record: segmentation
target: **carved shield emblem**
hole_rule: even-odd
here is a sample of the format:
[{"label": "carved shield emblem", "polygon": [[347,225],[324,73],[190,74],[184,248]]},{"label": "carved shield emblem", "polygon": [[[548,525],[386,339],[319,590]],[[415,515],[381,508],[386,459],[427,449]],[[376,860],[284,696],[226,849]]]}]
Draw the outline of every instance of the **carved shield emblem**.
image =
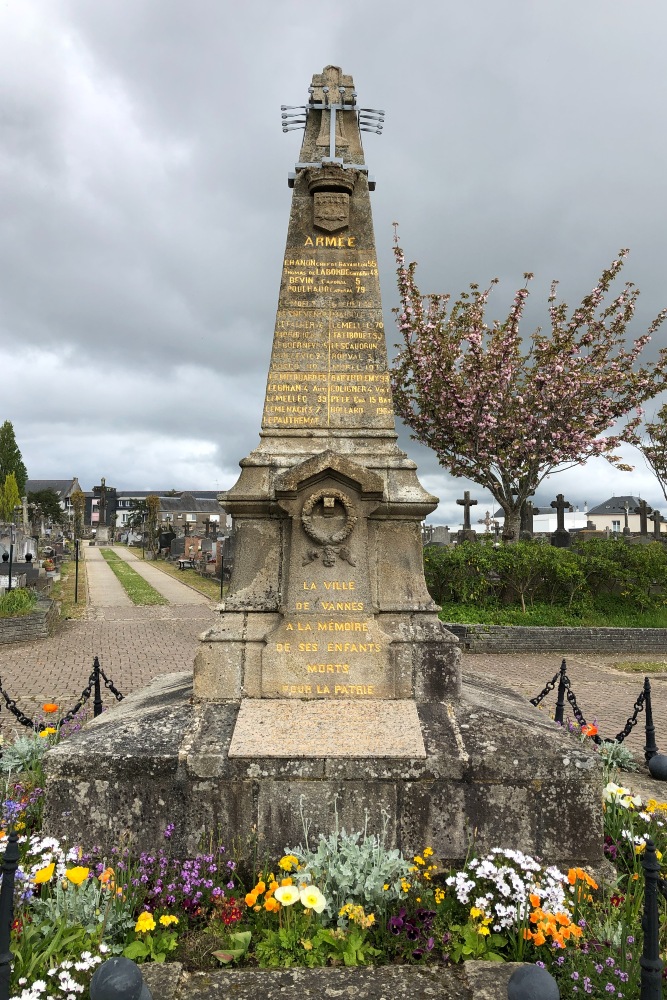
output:
[{"label": "carved shield emblem", "polygon": [[314,202],[314,225],[318,228],[330,232],[334,232],[349,226],[349,197],[348,193],[332,192],[317,192],[313,194]]}]

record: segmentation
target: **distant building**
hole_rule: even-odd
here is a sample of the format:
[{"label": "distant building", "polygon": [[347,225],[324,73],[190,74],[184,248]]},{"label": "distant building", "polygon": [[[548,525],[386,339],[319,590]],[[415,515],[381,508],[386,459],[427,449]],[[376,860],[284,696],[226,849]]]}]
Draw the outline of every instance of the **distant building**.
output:
[{"label": "distant building", "polygon": [[[589,511],[589,518],[595,525],[596,531],[603,531],[608,528],[612,533],[622,533],[625,526],[626,508],[627,512],[628,525],[630,532],[637,534],[640,530],[640,517],[635,511],[641,501],[640,497],[628,495],[613,496]],[[661,517],[661,532],[667,530],[667,526]],[[653,527],[652,522],[649,526],[649,534],[653,534]]]},{"label": "distant building", "polygon": [[145,500],[148,496],[157,495],[160,501],[159,516],[160,524],[171,526],[178,535],[179,529],[188,534],[223,534],[227,532],[228,525],[226,512],[217,499],[218,491],[195,490],[191,491],[166,491],[161,493],[154,490],[143,491],[119,490],[116,499],[116,529],[121,530],[129,523],[136,500]]},{"label": "distant building", "polygon": [[28,479],[26,482],[26,494],[31,493],[36,493],[46,490],[51,490],[57,495],[61,507],[66,514],[67,520],[71,522],[74,516],[70,498],[72,493],[81,490],[77,477],[71,479],[64,480],[34,479]]}]

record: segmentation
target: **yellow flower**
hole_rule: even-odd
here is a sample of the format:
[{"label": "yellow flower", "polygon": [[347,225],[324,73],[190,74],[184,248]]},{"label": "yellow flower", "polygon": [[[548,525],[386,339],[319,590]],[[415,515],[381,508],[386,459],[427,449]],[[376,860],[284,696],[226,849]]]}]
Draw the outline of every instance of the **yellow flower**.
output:
[{"label": "yellow flower", "polygon": [[439,888],[435,888],[435,902],[437,906],[444,900],[445,896],[445,891]]},{"label": "yellow flower", "polygon": [[470,916],[474,918],[484,917],[485,915],[483,910],[473,905],[470,910]]},{"label": "yellow flower", "polygon": [[383,890],[386,891],[389,889],[389,884],[385,883],[383,886]]},{"label": "yellow flower", "polygon": [[147,911],[142,911],[139,916],[135,925],[135,933],[146,933],[155,929],[156,924],[151,913]]},{"label": "yellow flower", "polygon": [[39,736],[45,738],[57,734],[57,729],[53,727],[47,727],[39,732]]},{"label": "yellow flower", "polygon": [[485,936],[490,934],[489,926],[483,925],[479,927],[478,928],[478,933],[481,935]]},{"label": "yellow flower", "polygon": [[42,884],[47,882],[52,878],[55,868],[55,862],[52,863],[43,868],[38,870],[33,877],[33,881],[37,884]]},{"label": "yellow flower", "polygon": [[160,924],[166,927],[173,924],[176,925],[179,923],[179,919],[174,915],[164,915],[159,918]]},{"label": "yellow flower", "polygon": [[419,865],[425,865],[425,861],[424,860],[421,856],[418,855],[414,857],[414,859],[415,863]]},{"label": "yellow flower", "polygon": [[65,876],[72,884],[77,886],[82,884],[88,877],[90,870],[89,868],[81,866],[77,866],[70,869],[65,872]]},{"label": "yellow flower", "polygon": [[433,849],[429,847],[426,847],[423,852],[423,855],[425,858],[433,855]]},{"label": "yellow flower", "polygon": [[295,856],[290,854],[282,857],[279,862],[279,867],[285,871],[290,871],[298,869],[299,865],[298,858]]}]

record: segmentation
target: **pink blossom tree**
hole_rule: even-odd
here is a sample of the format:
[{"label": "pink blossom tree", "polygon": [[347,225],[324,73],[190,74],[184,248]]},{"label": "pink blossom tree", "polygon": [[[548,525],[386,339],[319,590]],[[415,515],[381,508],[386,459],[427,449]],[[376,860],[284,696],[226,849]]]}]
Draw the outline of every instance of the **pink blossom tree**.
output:
[{"label": "pink blossom tree", "polygon": [[663,494],[667,501],[667,403],[659,409],[654,421],[645,423],[645,436],[636,440],[636,444],[657,478]]},{"label": "pink blossom tree", "polygon": [[415,281],[416,263],[407,264],[397,236],[395,246],[401,307],[395,311],[403,341],[391,375],[397,412],[413,432],[413,437],[435,450],[441,465],[454,476],[466,477],[489,491],[505,513],[504,540],[518,539],[522,506],[546,476],[600,455],[624,471],[631,469],[615,451],[621,442],[632,441],[642,420],[641,404],[659,393],[667,384],[667,349],[662,350],[656,363],[637,364],[640,355],[667,314],[664,309],[644,333],[628,346],[626,336],[639,293],[631,282],[606,306],[603,302],[629,251],[623,250],[601,276],[597,284],[570,315],[566,303],[556,301],[557,282],[552,283],[548,302],[550,333],[537,329],[525,343],[519,331],[532,274],[524,274],[526,286],[518,290],[506,320],[486,324],[485,311],[491,288],[481,291],[475,283],[452,306],[449,294],[422,295]]}]

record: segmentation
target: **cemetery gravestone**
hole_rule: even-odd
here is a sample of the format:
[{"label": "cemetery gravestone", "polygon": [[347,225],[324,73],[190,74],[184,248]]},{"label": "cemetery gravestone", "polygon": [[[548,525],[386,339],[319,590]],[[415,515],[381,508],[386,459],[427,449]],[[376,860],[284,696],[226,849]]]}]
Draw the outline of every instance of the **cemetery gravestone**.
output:
[{"label": "cemetery gravestone", "polygon": [[[196,850],[202,836],[219,830],[228,839],[255,829],[265,851],[276,853],[303,840],[302,816],[311,822],[311,836],[332,830],[336,818],[348,830],[381,830],[386,817],[388,842],[409,852],[430,844],[442,858],[464,859],[474,828],[478,849],[511,844],[554,861],[599,861],[602,853],[600,782],[597,760],[521,698],[475,680],[462,685],[458,642],[441,622],[424,582],[421,522],[438,502],[418,482],[415,465],[397,446],[366,168],[352,78],[331,66],[315,76],[302,119],[306,128],[300,158],[290,182],[294,190],[259,445],[241,464],[241,478],[220,500],[234,519],[233,571],[219,621],[203,634],[193,673],[168,675],[130,698],[49,753],[48,832],[104,845],[127,825],[139,850],[159,847],[165,822],[177,823],[171,847],[180,854]],[[154,746],[145,733],[159,733]]]},{"label": "cemetery gravestone", "polygon": [[572,508],[569,502],[565,500],[563,494],[558,494],[556,500],[551,502],[550,506],[556,509],[557,515],[557,526],[556,530],[551,537],[551,544],[557,547],[569,547],[571,539],[570,533],[565,529],[564,516],[565,510],[571,511]]},{"label": "cemetery gravestone", "polygon": [[470,507],[477,505],[478,500],[471,500],[469,491],[464,491],[464,495],[463,499],[457,499],[456,504],[464,507],[464,514],[463,529],[456,534],[459,541],[476,541],[476,533],[471,527]]}]

